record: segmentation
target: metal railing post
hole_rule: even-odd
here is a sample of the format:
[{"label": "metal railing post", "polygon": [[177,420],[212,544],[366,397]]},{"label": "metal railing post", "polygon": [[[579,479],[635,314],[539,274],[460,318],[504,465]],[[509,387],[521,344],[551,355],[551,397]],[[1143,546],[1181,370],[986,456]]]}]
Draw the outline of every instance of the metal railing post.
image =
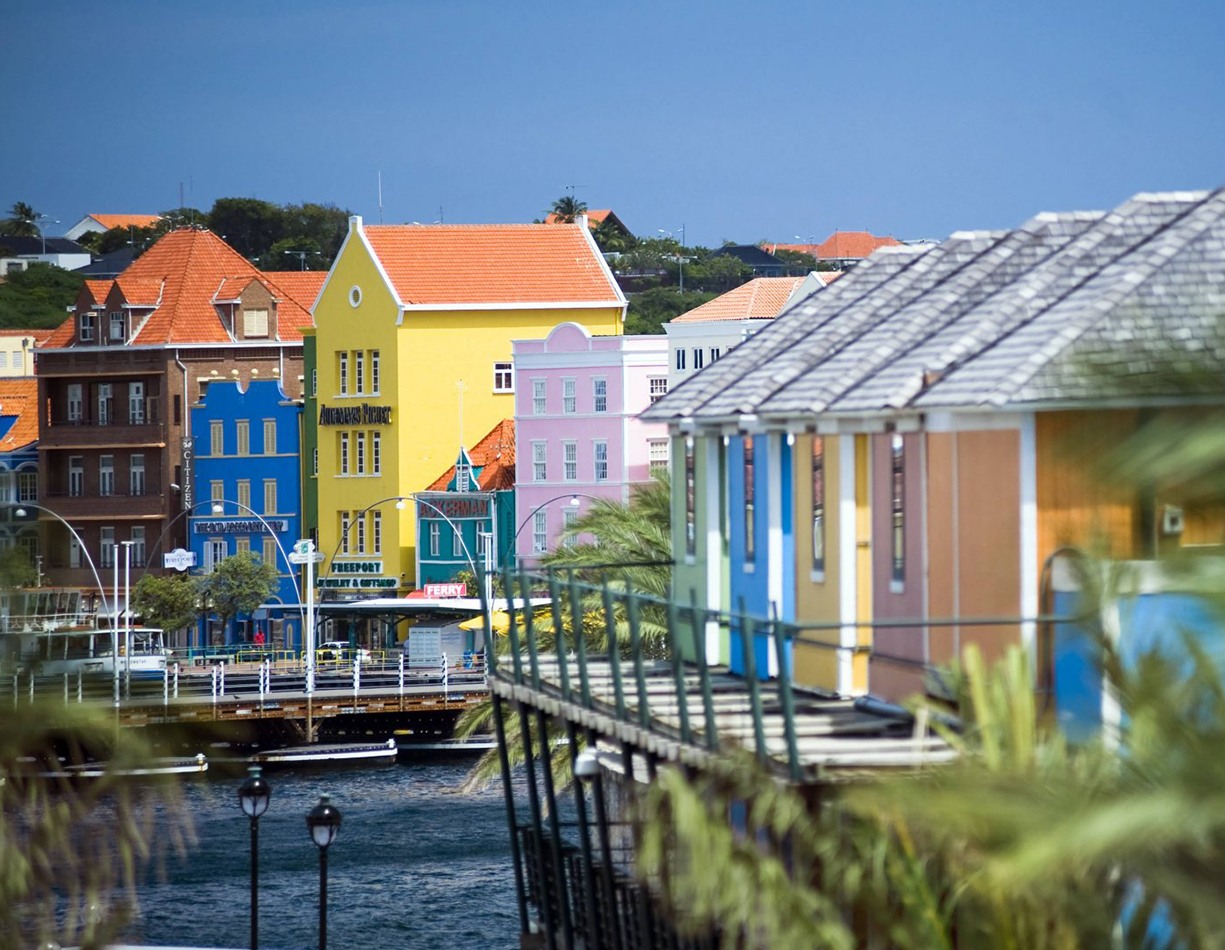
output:
[{"label": "metal railing post", "polygon": [[799,782],[803,776],[799,758],[795,721],[794,700],[791,685],[791,671],[787,661],[786,639],[784,635],[787,626],[776,620],[774,624],[774,636],[776,648],[778,668],[778,687],[783,715],[789,767],[792,780]]},{"label": "metal railing post", "polygon": [[605,615],[609,663],[613,682],[615,711],[618,719],[624,720],[626,712],[620,663],[619,644],[611,590],[605,577],[602,584],[602,597]]},{"label": "metal railing post", "polygon": [[701,688],[706,732],[706,746],[711,751],[717,751],[718,747],[717,722],[715,716],[712,690],[704,643],[707,618],[706,611],[698,607],[696,590],[691,589],[691,603],[695,656]]},{"label": "metal railing post", "polygon": [[582,620],[582,607],[579,597],[579,590],[574,570],[572,567],[569,571],[569,587],[574,638],[578,657],[581,696],[583,707],[592,708],[591,696],[587,662],[585,636]]},{"label": "metal railing post", "polygon": [[13,705],[15,709],[18,705],[19,689],[19,673],[14,672],[13,677]]},{"label": "metal railing post", "polygon": [[218,686],[218,667],[214,665],[210,668],[211,686],[211,703],[215,706],[217,702],[218,692],[217,688]]},{"label": "metal railing post", "polygon": [[360,689],[360,681],[361,659],[360,653],[355,653],[353,665],[353,692],[356,699]]},{"label": "metal railing post", "polygon": [[179,696],[179,685],[180,665],[177,661],[174,666],[173,696],[176,700]]},{"label": "metal railing post", "polygon": [[673,673],[676,686],[677,713],[682,741],[687,744],[691,741],[684,663],[680,648],[679,615],[678,608],[674,598],[669,596],[666,614],[666,620]]},{"label": "metal railing post", "polygon": [[[520,596],[525,606],[524,613],[524,625],[528,648],[529,671],[533,689],[540,690],[540,675],[537,636],[535,631],[533,612],[530,608],[530,588],[525,571],[519,571],[519,580]],[[514,589],[512,585],[511,592],[512,598]],[[563,672],[563,683],[566,676]]]},{"label": "metal railing post", "polygon": [[548,570],[548,580],[551,604],[551,613],[554,625],[555,649],[559,665],[559,679],[562,696],[565,700],[570,700],[570,689],[565,630],[560,599],[560,587],[554,567],[550,566]]},{"label": "metal railing post", "polygon": [[169,697],[169,667],[163,667],[163,704],[167,706]]},{"label": "metal railing post", "polygon": [[641,727],[650,730],[651,720],[639,625],[639,614],[637,598],[626,580],[626,597],[627,613],[631,637],[631,650],[634,664],[639,704],[638,716]]},{"label": "metal railing post", "polygon": [[507,633],[511,651],[514,677],[516,683],[522,684],[523,678],[522,658],[514,604],[514,576],[508,559],[504,569],[504,590],[507,603],[508,628]]},{"label": "metal railing post", "polygon": [[83,703],[83,671],[78,668],[77,685],[77,700],[78,704]]},{"label": "metal railing post", "polygon": [[754,643],[754,627],[753,622],[746,612],[743,598],[741,598],[740,608],[742,652],[746,678],[750,694],[751,713],[757,754],[764,761],[767,757],[759,682],[756,673]]},{"label": "metal railing post", "polygon": [[403,696],[405,686],[404,663],[404,656],[402,651],[401,651],[398,658],[398,690],[401,697]]},{"label": "metal railing post", "polygon": [[226,663],[223,659],[220,664],[219,679],[219,695],[224,696],[225,692],[225,683]]},{"label": "metal railing post", "polygon": [[69,701],[69,675],[66,670],[63,675],[63,682],[64,704],[67,705]]},{"label": "metal railing post", "polygon": [[31,671],[29,679],[29,703],[34,703],[35,685],[35,677],[33,671]]}]

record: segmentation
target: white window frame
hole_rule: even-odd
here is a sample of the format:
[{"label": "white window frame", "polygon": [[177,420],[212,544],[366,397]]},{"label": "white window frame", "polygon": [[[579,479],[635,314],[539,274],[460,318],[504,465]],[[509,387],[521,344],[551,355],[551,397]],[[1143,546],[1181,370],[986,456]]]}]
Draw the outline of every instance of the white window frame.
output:
[{"label": "white window frame", "polygon": [[338,354],[338,373],[339,395],[343,396],[348,395],[348,387],[349,383],[348,376],[348,351],[340,351]]},{"label": "white window frame", "polygon": [[547,441],[540,440],[532,441],[532,453],[533,475],[532,481],[539,482],[547,481]]},{"label": "white window frame", "polygon": [[81,497],[84,493],[84,471],[83,456],[70,456],[68,470],[68,493],[70,497]]},{"label": "white window frame", "polygon": [[80,423],[83,419],[83,389],[82,384],[74,383],[67,386],[67,421],[71,423]]},{"label": "white window frame", "polygon": [[648,440],[648,473],[653,476],[660,473],[666,474],[669,470],[670,458],[670,443],[667,438]]},{"label": "white window frame", "polygon": [[263,455],[273,455],[277,454],[277,428],[275,419],[263,419]]},{"label": "white window frame", "polygon": [[578,509],[568,506],[562,508],[562,544],[566,547],[574,547],[577,543],[577,536],[567,535],[566,533],[571,526],[578,520],[579,514]]},{"label": "white window frame", "polygon": [[594,440],[593,445],[593,461],[594,481],[603,482],[608,480],[609,459],[608,444],[607,440]]},{"label": "white window frame", "polygon": [[341,432],[339,435],[339,450],[338,448],[340,476],[345,476],[349,475],[350,467],[350,454],[349,450],[350,444],[348,432]]},{"label": "white window frame", "polygon": [[366,433],[363,431],[357,431],[355,435],[354,453],[356,465],[355,466],[355,471],[357,475],[362,476],[366,474]]},{"label": "white window frame", "polygon": [[370,395],[376,396],[380,395],[381,382],[380,351],[376,349],[370,351]]},{"label": "white window frame", "polygon": [[92,311],[80,314],[79,325],[79,338],[82,343],[93,342],[95,339],[95,315]]},{"label": "white window frame", "polygon": [[144,496],[146,487],[146,472],[143,453],[136,453],[129,456],[129,495],[134,496]]},{"label": "white window frame", "polygon": [[543,415],[547,413],[547,380],[543,378],[532,378],[533,394],[533,415]]},{"label": "white window frame", "polygon": [[608,386],[606,377],[593,377],[592,381],[593,401],[593,412],[598,413],[606,413],[608,410]]},{"label": "white window frame", "polygon": [[704,351],[702,347],[698,346],[693,348],[693,369],[696,371],[702,369],[704,365]]},{"label": "white window frame", "polygon": [[652,404],[663,398],[668,392],[668,380],[666,376],[664,377],[648,377],[649,399]]},{"label": "white window frame", "polygon": [[341,553],[347,556],[350,552],[350,511],[339,511],[341,539]]},{"label": "white window frame", "polygon": [[677,346],[676,355],[675,368],[679,371],[684,371],[686,368],[686,352],[684,347]]},{"label": "white window frame", "polygon": [[146,420],[145,385],[143,381],[131,381],[128,385],[128,421],[130,425],[144,425]]},{"label": "white window frame", "polygon": [[493,365],[494,379],[493,393],[497,394],[514,393],[514,372],[513,361],[495,361]]},{"label": "white window frame", "polygon": [[438,521],[427,521],[428,528],[429,550],[431,557],[436,558],[440,556],[440,547],[441,527]]},{"label": "white window frame", "polygon": [[381,432],[375,431],[370,434],[371,456],[371,474],[376,476],[381,474]]},{"label": "white window frame", "polygon": [[38,473],[33,471],[21,471],[16,474],[17,484],[17,500],[21,503],[38,503]]},{"label": "white window frame", "polygon": [[542,554],[548,552],[548,536],[547,511],[542,509],[535,512],[533,516],[533,546],[532,550],[534,554]]},{"label": "white window frame", "polygon": [[111,425],[113,417],[113,384],[109,383],[98,384],[97,397],[97,425]]},{"label": "white window frame", "polygon": [[115,530],[114,526],[101,526],[99,530],[99,566],[103,568],[114,568],[116,553]]},{"label": "white window frame", "polygon": [[146,530],[144,526],[132,526],[130,532],[132,566],[136,567],[137,565],[144,566],[146,559]]},{"label": "white window frame", "polygon": [[126,341],[125,329],[125,316],[123,311],[113,311],[109,313],[108,328],[108,343],[122,343]]},{"label": "white window frame", "polygon": [[577,380],[573,377],[564,377],[562,380],[563,391],[562,404],[562,410],[564,414],[575,414],[577,411]]},{"label": "white window frame", "polygon": [[107,497],[115,495],[114,454],[99,455],[99,496]]},{"label": "white window frame", "polygon": [[382,512],[376,509],[371,512],[371,529],[372,553],[377,555],[382,553]]},{"label": "white window frame", "polygon": [[365,380],[365,354],[364,350],[356,350],[354,353],[354,373],[355,393],[359,395],[364,394]]},{"label": "white window frame", "polygon": [[578,481],[578,442],[571,440],[562,441],[563,469],[563,481],[568,482]]}]

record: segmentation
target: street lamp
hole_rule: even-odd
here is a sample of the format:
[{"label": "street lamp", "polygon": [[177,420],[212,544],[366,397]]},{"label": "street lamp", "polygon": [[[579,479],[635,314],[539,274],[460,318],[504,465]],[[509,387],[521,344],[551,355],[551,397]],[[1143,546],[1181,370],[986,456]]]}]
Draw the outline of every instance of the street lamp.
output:
[{"label": "street lamp", "polygon": [[237,792],[240,809],[250,818],[251,878],[251,950],[257,950],[258,944],[258,820],[270,805],[271,788],[268,782],[262,778],[260,766],[251,765],[248,776],[239,786]]},{"label": "street lamp", "polygon": [[306,816],[306,821],[311,838],[318,848],[320,855],[319,937],[319,950],[326,950],[327,866],[327,853],[341,825],[342,816],[339,810],[330,804],[329,795],[322,795],[318,803]]}]

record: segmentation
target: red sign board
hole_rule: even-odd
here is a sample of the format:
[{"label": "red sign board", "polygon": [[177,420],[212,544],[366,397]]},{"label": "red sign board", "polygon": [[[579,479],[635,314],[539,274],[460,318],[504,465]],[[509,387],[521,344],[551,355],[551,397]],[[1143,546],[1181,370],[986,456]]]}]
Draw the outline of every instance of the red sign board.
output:
[{"label": "red sign board", "polygon": [[437,583],[424,585],[424,594],[427,599],[448,599],[461,598],[467,596],[467,586],[462,583]]}]

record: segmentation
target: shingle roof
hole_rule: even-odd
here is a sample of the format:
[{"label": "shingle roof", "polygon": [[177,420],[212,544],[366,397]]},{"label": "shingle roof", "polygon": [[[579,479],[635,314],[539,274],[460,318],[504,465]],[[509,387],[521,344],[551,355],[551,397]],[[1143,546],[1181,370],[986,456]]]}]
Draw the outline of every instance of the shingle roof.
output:
[{"label": "shingle roof", "polygon": [[12,452],[36,442],[38,438],[37,381],[30,378],[0,378],[0,415],[17,415],[16,420],[0,439],[0,452]]},{"label": "shingle roof", "polygon": [[[509,490],[515,487],[515,432],[513,419],[500,422],[473,447],[468,454],[474,467],[480,470],[479,484],[482,491]],[[445,473],[428,486],[429,491],[444,491],[455,476],[455,468],[453,464]]]},{"label": "shingle roof", "polygon": [[[279,339],[289,341],[301,339],[300,328],[311,325],[310,303],[299,301],[306,278],[287,280],[285,290],[270,276],[259,271],[218,236],[206,230],[184,228],[168,232],[114,281],[86,281],[86,293],[97,303],[103,302],[116,284],[130,305],[156,308],[138,317],[141,322],[132,343],[142,345],[232,342],[213,302],[217,295],[223,287],[237,293],[254,279],[263,282],[278,300],[277,327]],[[56,331],[45,347],[54,348],[70,345],[74,337],[71,318]],[[310,279],[321,285],[325,275],[318,274]]]},{"label": "shingle roof", "polygon": [[88,255],[89,251],[75,241],[61,237],[51,237],[27,236],[5,235],[0,234],[0,256],[7,256],[6,251],[13,255],[26,257],[37,256],[44,254],[65,254]]},{"label": "shingle roof", "polygon": [[504,225],[450,225],[364,226],[365,234],[401,300],[405,305],[606,303],[618,307],[622,298],[589,235],[577,224],[508,224]]},{"label": "shingle roof", "polygon": [[96,221],[107,230],[118,227],[148,227],[160,220],[161,215],[135,214],[90,214],[89,217]]},{"label": "shingle roof", "polygon": [[936,246],[888,248],[877,252],[831,287],[794,303],[762,331],[678,387],[643,414],[647,419],[724,419],[747,413],[772,418],[828,413],[863,415],[904,410],[1074,403],[1108,396],[1183,395],[1170,387],[1169,366],[1195,353],[1225,368],[1225,189],[1214,193],[1141,194],[1108,213],[1042,214],[1011,232],[959,232]]},{"label": "shingle roof", "polygon": [[751,280],[740,286],[674,318],[671,323],[704,322],[755,319],[772,319],[782,309],[791,293],[804,281],[804,277],[760,277]]}]

